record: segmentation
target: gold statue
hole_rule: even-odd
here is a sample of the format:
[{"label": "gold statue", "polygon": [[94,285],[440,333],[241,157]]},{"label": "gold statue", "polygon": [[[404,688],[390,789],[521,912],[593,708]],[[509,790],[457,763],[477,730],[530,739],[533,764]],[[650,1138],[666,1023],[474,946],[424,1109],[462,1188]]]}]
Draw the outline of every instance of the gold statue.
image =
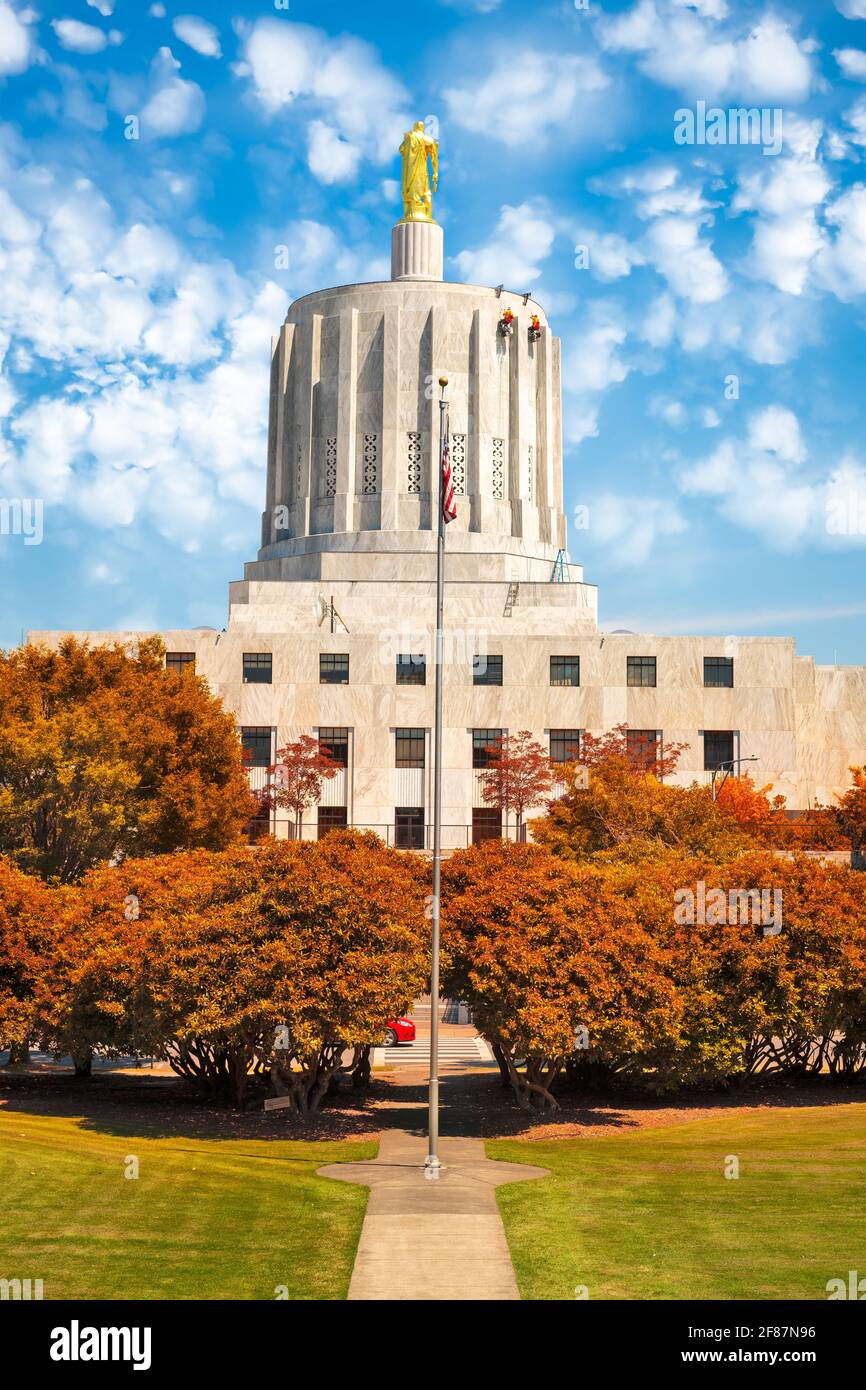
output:
[{"label": "gold statue", "polygon": [[438,142],[426,134],[423,121],[415,121],[412,130],[405,132],[400,148],[402,159],[402,191],[404,210],[404,221],[413,220],[432,221],[432,198],[430,180],[428,176],[428,156],[432,167],[432,190],[436,191],[438,180]]}]

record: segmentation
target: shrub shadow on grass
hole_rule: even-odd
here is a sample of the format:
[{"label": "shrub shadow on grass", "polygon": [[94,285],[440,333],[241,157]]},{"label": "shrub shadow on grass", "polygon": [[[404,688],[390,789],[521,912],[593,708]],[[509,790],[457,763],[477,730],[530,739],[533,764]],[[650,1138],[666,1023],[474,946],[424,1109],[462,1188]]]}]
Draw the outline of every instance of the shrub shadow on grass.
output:
[{"label": "shrub shadow on grass", "polygon": [[376,1079],[366,1091],[346,1087],[312,1119],[303,1124],[286,1110],[265,1112],[260,1101],[244,1112],[221,1106],[198,1094],[187,1082],[174,1076],[101,1072],[84,1081],[69,1074],[17,1071],[0,1073],[0,1114],[16,1112],[78,1118],[83,1129],[121,1137],[210,1139],[309,1140],[365,1139],[374,1137],[381,1127],[374,1105],[386,1084]]}]

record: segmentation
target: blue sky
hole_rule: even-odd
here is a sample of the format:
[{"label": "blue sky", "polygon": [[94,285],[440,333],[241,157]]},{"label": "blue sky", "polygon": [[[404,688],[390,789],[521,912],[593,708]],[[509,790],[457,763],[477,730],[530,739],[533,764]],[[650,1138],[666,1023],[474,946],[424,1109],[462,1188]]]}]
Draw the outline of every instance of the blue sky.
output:
[{"label": "blue sky", "polygon": [[[866,288],[866,0],[757,4],[728,0],[526,3],[508,0],[258,4],[211,0],[197,9],[138,0],[79,0],[31,5],[0,0],[0,500],[44,499],[43,543],[0,534],[1,644],[17,643],[22,629],[223,626],[227,584],[255,554],[264,486],[268,344],[292,299],[321,285],[388,277],[389,228],[400,214],[397,145],[409,119],[438,120],[442,172],[435,213],[446,229],[446,277],[534,292],[563,340],[567,509],[589,507],[589,527],[569,532],[570,555],[600,587],[601,625],[654,632],[790,634],[822,662],[866,661],[866,444],[864,440],[864,299]],[[760,107],[784,135],[775,155],[759,143],[678,144],[676,111]]]}]

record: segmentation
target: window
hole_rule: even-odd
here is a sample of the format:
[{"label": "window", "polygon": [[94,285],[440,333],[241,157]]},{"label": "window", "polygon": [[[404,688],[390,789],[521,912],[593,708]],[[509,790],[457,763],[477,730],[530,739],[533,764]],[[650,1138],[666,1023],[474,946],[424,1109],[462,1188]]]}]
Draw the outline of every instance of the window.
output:
[{"label": "window", "polygon": [[268,653],[243,653],[243,683],[272,683],[272,655]]},{"label": "window", "polygon": [[249,768],[268,767],[272,762],[271,748],[272,738],[272,731],[270,727],[249,726],[241,728],[241,737],[244,765]]},{"label": "window", "polygon": [[319,747],[320,751],[327,753],[342,767],[348,767],[348,756],[349,732],[348,728],[334,727],[321,727],[319,731]]},{"label": "window", "polygon": [[472,814],[472,844],[476,845],[490,839],[501,838],[502,832],[502,818],[500,810],[493,808],[474,808]]},{"label": "window", "polygon": [[579,757],[580,747],[580,729],[567,729],[555,730],[551,729],[550,734],[550,758],[552,763],[564,763],[574,761]]},{"label": "window", "polygon": [[396,673],[396,685],[422,686],[426,685],[426,659],[425,655],[402,654],[397,656]]},{"label": "window", "polygon": [[473,754],[472,765],[474,769],[485,768],[489,765],[491,752],[498,750],[504,738],[504,731],[500,729],[473,729]]},{"label": "window", "polygon": [[710,688],[733,688],[733,658],[704,657],[704,686]]},{"label": "window", "polygon": [[166,652],[165,659],[165,665],[166,669],[180,673],[187,669],[195,669],[195,652]]},{"label": "window", "polygon": [[332,830],[347,827],[347,809],[343,807],[332,807],[318,806],[317,838],[321,839]]},{"label": "window", "polygon": [[656,657],[630,656],[627,659],[627,687],[655,687],[657,683]]},{"label": "window", "polygon": [[396,747],[395,766],[399,768],[425,768],[425,730],[413,728],[398,728],[395,732],[395,743]]},{"label": "window", "polygon": [[578,687],[580,683],[580,656],[550,656],[550,686],[555,687]]},{"label": "window", "polygon": [[658,730],[628,729],[626,735],[627,756],[632,766],[638,768],[647,768],[655,762],[659,755],[661,738]]},{"label": "window", "polygon": [[503,682],[503,659],[501,655],[476,655],[473,659],[473,685],[478,686],[501,686]]},{"label": "window", "polygon": [[349,654],[339,654],[321,653],[320,658],[320,684],[349,684]]},{"label": "window", "polygon": [[704,769],[710,771],[717,770],[722,763],[730,763],[734,756],[734,735],[732,731],[704,731]]},{"label": "window", "polygon": [[405,808],[397,807],[395,811],[395,843],[397,847],[411,849],[424,849],[424,807]]},{"label": "window", "polygon": [[266,810],[259,810],[256,815],[247,823],[247,835],[248,843],[253,844],[272,833],[270,812]]}]

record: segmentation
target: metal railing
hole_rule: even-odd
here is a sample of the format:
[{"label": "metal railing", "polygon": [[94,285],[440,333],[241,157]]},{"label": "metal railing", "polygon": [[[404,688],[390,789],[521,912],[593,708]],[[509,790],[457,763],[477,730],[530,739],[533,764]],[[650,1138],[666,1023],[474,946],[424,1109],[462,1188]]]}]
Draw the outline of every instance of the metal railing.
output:
[{"label": "metal railing", "polygon": [[[294,821],[275,817],[267,818],[263,817],[250,823],[248,835],[251,844],[271,834],[278,839],[316,841],[334,829],[344,828],[375,833],[387,846],[425,852],[433,850],[433,824],[423,826],[348,822],[345,827],[329,826],[320,828],[315,821],[303,822],[299,829]],[[513,825],[503,826],[497,834],[486,828],[473,830],[472,824],[442,824],[441,831],[443,852],[458,849],[489,839],[502,839],[510,841],[527,841],[527,826],[525,822],[518,833]]]}]

